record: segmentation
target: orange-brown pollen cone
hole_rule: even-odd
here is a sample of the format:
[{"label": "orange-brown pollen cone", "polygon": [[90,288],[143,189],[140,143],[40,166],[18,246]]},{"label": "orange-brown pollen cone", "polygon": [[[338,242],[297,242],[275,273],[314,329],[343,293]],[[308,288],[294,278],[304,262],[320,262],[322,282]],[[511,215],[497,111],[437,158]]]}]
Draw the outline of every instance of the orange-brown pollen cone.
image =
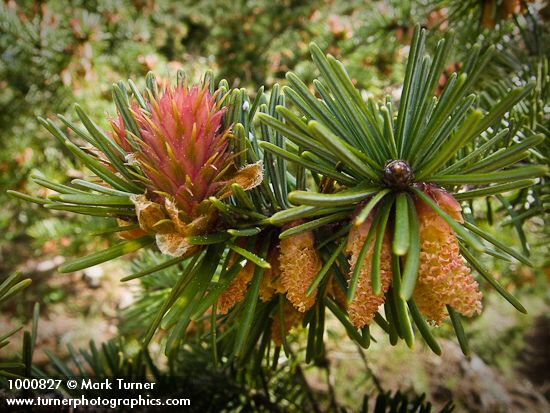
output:
[{"label": "orange-brown pollen cone", "polygon": [[390,239],[387,230],[384,236],[381,253],[380,268],[381,283],[382,291],[380,295],[374,295],[371,283],[372,260],[374,245],[374,240],[372,239],[362,262],[358,264],[357,260],[371,226],[372,220],[371,216],[359,226],[353,226],[349,233],[346,251],[350,256],[349,260],[350,268],[350,281],[356,264],[361,266],[360,273],[354,297],[352,301],[348,306],[348,314],[353,325],[359,329],[371,323],[380,305],[384,303],[385,299],[385,294],[389,288],[392,276],[391,266],[390,243]]},{"label": "orange-brown pollen cone", "polygon": [[[255,267],[253,263],[248,262],[238,273],[225,290],[221,294],[218,299],[217,306],[217,314],[225,314],[236,304],[244,299],[248,285],[252,279]],[[237,254],[232,252],[228,262],[228,268],[231,268],[236,261],[237,257]]]},{"label": "orange-brown pollen cone", "polygon": [[[304,312],[311,308],[315,302],[316,294],[314,290],[311,295],[307,296],[306,292],[318,273],[321,267],[321,261],[314,247],[314,237],[312,231],[305,231],[295,235],[285,238],[280,241],[280,252],[279,259],[281,274],[281,282],[286,292],[287,298],[299,312]],[[292,227],[299,223],[293,223]]]},{"label": "orange-brown pollen cone", "polygon": [[260,286],[259,295],[260,299],[264,302],[268,302],[273,296],[276,293],[285,294],[285,289],[282,284],[281,279],[281,272],[279,260],[279,246],[274,244],[268,252],[267,259],[271,267],[265,270]]},{"label": "orange-brown pollen cone", "polygon": [[[453,230],[442,218],[420,199],[416,199],[415,203],[420,227],[420,239],[421,243],[420,264],[417,281],[413,296],[421,312],[435,325],[439,325],[446,315],[445,305],[450,305],[457,311],[466,316],[471,316],[481,311],[482,306],[481,302],[482,296],[478,289],[478,285],[460,253],[458,242]],[[457,221],[462,222],[461,208],[457,201],[448,193],[442,189],[427,185],[424,190],[444,211]]]}]

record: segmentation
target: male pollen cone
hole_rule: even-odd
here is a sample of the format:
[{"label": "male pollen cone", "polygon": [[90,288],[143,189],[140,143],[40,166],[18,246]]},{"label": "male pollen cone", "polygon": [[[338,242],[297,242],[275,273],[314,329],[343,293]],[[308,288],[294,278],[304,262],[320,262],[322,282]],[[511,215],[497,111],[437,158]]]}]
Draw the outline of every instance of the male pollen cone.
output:
[{"label": "male pollen cone", "polygon": [[349,262],[350,266],[350,270],[349,281],[350,281],[356,264],[361,266],[360,273],[354,297],[352,301],[348,306],[348,314],[353,325],[359,329],[371,323],[380,305],[384,303],[385,299],[385,294],[389,288],[392,276],[390,248],[390,240],[387,229],[384,235],[381,253],[380,270],[382,292],[379,296],[373,293],[371,281],[372,261],[374,246],[374,236],[371,240],[370,244],[362,262],[357,264],[358,257],[362,248],[371,226],[372,220],[372,214],[362,224],[357,226],[353,226],[349,233],[346,249],[346,253],[350,254]]},{"label": "male pollen cone", "polygon": [[[253,276],[255,267],[252,262],[248,262],[238,273],[228,286],[221,294],[218,299],[217,306],[217,312],[220,314],[225,314],[236,304],[244,299],[247,289],[247,287]],[[228,262],[228,268],[231,268],[236,261],[237,257],[236,253],[232,252]]]},{"label": "male pollen cone", "polygon": [[[316,291],[313,291],[311,295],[307,296],[306,292],[311,284],[315,279],[321,267],[321,260],[314,246],[314,236],[312,231],[304,231],[283,239],[280,242],[280,250],[279,259],[281,274],[281,282],[286,292],[287,299],[291,302],[298,311],[304,312],[311,308],[315,302],[316,296]],[[290,224],[291,227],[301,224],[300,220]]]},{"label": "male pollen cone", "polygon": [[[420,266],[413,297],[421,312],[435,325],[439,325],[446,315],[445,305],[449,305],[464,316],[471,316],[481,312],[482,306],[481,302],[482,296],[478,289],[478,285],[460,253],[458,241],[451,227],[435,212],[421,200],[417,198],[415,204],[420,227],[420,239],[421,243],[420,260]],[[447,191],[433,186],[426,186],[423,191],[429,196],[448,214],[458,222],[463,222],[460,205]]]},{"label": "male pollen cone", "polygon": [[270,264],[270,268],[266,269],[260,285],[259,296],[263,302],[267,302],[277,293],[284,294],[286,290],[283,286],[281,280],[281,272],[279,258],[279,245],[272,245],[267,256],[267,260]]},{"label": "male pollen cone", "polygon": [[[314,237],[312,231],[306,231],[281,240],[278,244],[271,245],[267,259],[272,267],[264,271],[259,294],[262,301],[267,302],[276,294],[286,294],[286,298],[298,312],[303,313],[314,305],[316,297],[316,289],[308,297],[306,293],[309,287],[317,275],[321,267],[321,261],[314,247]],[[220,296],[218,303],[218,312],[222,314],[226,313],[236,304],[244,299],[247,288],[252,278],[254,267],[253,263],[248,263],[237,275]],[[229,267],[236,261],[233,254],[229,260]],[[294,222],[291,226],[297,225],[301,222]]]}]

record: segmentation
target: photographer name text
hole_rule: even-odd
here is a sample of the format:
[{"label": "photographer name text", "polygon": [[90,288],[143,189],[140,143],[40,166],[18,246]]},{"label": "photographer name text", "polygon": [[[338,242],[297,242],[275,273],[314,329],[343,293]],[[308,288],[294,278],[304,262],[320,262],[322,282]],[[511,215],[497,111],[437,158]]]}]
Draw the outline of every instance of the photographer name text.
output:
[{"label": "photographer name text", "polygon": [[[82,390],[153,390],[156,383],[146,382],[132,382],[124,380],[125,379],[106,379],[102,381],[94,381],[91,379],[81,379],[78,388]],[[74,380],[78,385],[78,380]]]}]

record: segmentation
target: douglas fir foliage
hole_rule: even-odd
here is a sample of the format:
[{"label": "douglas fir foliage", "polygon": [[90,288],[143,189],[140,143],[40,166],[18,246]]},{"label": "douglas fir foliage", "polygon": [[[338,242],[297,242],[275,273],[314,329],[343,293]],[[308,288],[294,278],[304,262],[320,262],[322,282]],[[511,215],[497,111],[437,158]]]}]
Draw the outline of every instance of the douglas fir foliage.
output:
[{"label": "douglas fir foliage", "polygon": [[77,106],[84,129],[59,116],[74,136],[71,140],[53,121],[42,119],[42,124],[93,173],[86,179],[75,179],[68,186],[37,177],[34,181],[58,193],[44,199],[12,191],[13,195],[54,209],[118,219],[110,230],[125,240],[107,249],[62,265],[64,273],[81,269],[145,248],[158,248],[168,259],[124,279],[141,278],[174,265],[178,274],[143,332],[143,343],[146,347],[159,327],[167,332],[165,347],[167,355],[176,353],[187,336],[198,334],[209,339],[214,360],[262,363],[268,356],[277,360],[280,349],[293,354],[286,335],[294,327],[303,326],[308,331],[306,360],[319,360],[323,357],[326,308],[343,324],[349,336],[363,347],[369,347],[371,322],[379,323],[393,345],[400,339],[413,346],[415,327],[436,354],[441,351],[428,326],[440,324],[449,314],[463,351],[469,350],[460,318],[481,313],[483,296],[475,278],[478,274],[521,312],[524,307],[491,276],[476,256],[480,252],[529,264],[528,259],[479,228],[462,209],[462,202],[531,186],[548,171],[531,156],[544,135],[525,132],[517,134],[507,126],[506,114],[532,90],[532,85],[511,89],[491,105],[480,105],[479,96],[471,91],[495,51],[474,46],[458,73],[452,73],[436,98],[435,92],[452,45],[449,36],[439,42],[433,57],[425,55],[425,32],[415,29],[398,108],[387,98],[382,102],[361,96],[339,61],[312,45],[311,54],[321,76],[313,82],[314,93],[295,73],[287,74],[289,85],[282,90],[275,84],[268,99],[261,88],[252,100],[244,90],[231,90],[224,79],[216,87],[208,75],[200,85],[190,85],[180,72],[176,86],[159,88],[153,76],[147,76],[147,89],[143,95],[132,82],[114,85],[113,96],[118,110],[110,132],[103,131]]}]

